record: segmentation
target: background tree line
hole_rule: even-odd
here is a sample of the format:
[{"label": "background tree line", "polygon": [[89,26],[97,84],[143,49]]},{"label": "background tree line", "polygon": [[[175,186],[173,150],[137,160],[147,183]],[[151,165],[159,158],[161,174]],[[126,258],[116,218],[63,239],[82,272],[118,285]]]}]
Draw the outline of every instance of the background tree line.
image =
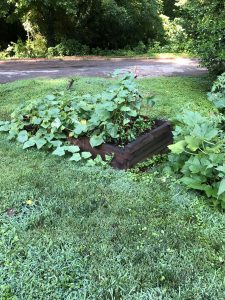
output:
[{"label": "background tree line", "polygon": [[166,11],[173,13],[173,8],[175,1],[171,1],[165,0],[165,4],[160,0],[67,0],[63,1],[59,0],[21,0],[17,1],[13,0],[2,0],[0,6],[1,28],[1,45],[16,38],[15,31],[23,40],[26,36],[26,29],[23,24],[29,21],[32,33],[38,32],[46,38],[48,46],[54,46],[63,39],[74,39],[91,47],[96,47],[113,49],[122,48],[128,45],[134,45],[141,41],[145,43],[152,39],[162,41],[163,39],[163,28],[162,21],[159,16],[164,11],[164,4]]},{"label": "background tree line", "polygon": [[0,50],[5,50],[10,42],[16,42],[20,38],[19,42],[10,46],[8,54],[23,53],[28,56],[42,56],[47,53],[52,55],[93,54],[101,53],[100,49],[135,49],[140,52],[145,52],[149,44],[156,51],[177,51],[190,50],[200,56],[204,64],[211,70],[220,73],[224,70],[225,50],[225,0],[88,0],[1,0],[0,5]]}]

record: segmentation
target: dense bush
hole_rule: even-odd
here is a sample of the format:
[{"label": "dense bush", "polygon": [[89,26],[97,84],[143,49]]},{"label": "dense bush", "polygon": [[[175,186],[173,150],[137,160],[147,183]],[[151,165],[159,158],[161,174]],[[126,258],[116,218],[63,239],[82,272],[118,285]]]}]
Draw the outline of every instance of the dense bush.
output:
[{"label": "dense bush", "polygon": [[20,39],[16,42],[18,43],[11,42],[5,52],[5,56],[14,56],[19,58],[26,57],[36,58],[39,57],[45,57],[47,53],[47,43],[45,38],[39,34],[37,34],[34,39],[28,40],[24,42]]},{"label": "dense bush", "polygon": [[220,74],[225,71],[225,4],[224,0],[190,0],[186,1],[180,0],[179,3],[181,7],[183,14],[183,25],[189,35],[193,41],[193,50],[198,54],[202,61],[203,65],[207,67],[209,71],[216,74]]},{"label": "dense bush", "polygon": [[183,115],[177,117],[177,125],[174,132],[175,144],[169,146],[172,153],[169,157],[173,170],[181,174],[182,176],[181,181],[190,188],[202,191],[217,204],[219,204],[225,209],[225,167],[224,160],[225,150],[224,146],[225,142],[225,133],[221,129],[221,122],[224,118],[219,116],[204,117],[196,112],[188,112]]},{"label": "dense bush", "polygon": [[210,93],[208,93],[208,97],[211,102],[213,102],[214,105],[223,112],[224,112],[225,108],[225,73],[224,73],[220,75],[214,83],[213,85]]},{"label": "dense bush", "polygon": [[48,55],[51,56],[65,56],[82,55],[86,55],[90,54],[90,49],[88,46],[84,45],[83,45],[76,40],[71,39],[65,40],[65,39],[60,43],[54,47],[52,47],[48,48]]},{"label": "dense bush", "polygon": [[165,34],[164,35],[164,46],[160,47],[161,48],[157,50],[162,52],[166,51],[165,50],[169,52],[175,52],[186,51],[190,50],[190,42],[188,38],[184,28],[182,26],[182,22],[180,18],[176,18],[172,20],[167,16],[165,15],[161,15],[161,17]]}]

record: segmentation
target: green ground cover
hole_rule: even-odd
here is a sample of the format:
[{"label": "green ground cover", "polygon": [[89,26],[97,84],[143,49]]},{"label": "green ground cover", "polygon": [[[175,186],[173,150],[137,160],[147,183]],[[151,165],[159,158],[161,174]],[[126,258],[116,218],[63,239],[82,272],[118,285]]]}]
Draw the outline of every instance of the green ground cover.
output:
[{"label": "green ground cover", "polygon": [[[124,299],[129,300],[188,299],[225,299],[224,275],[225,249],[225,219],[224,214],[213,208],[207,203],[207,199],[196,193],[188,191],[177,183],[175,179],[166,177],[156,169],[138,175],[131,172],[116,171],[108,167],[88,167],[81,163],[72,163],[63,158],[55,157],[43,151],[30,150],[24,151],[15,143],[7,141],[7,135],[0,134],[0,228],[1,232],[0,245],[0,294],[2,299],[82,299]],[[151,92],[156,93],[158,100],[154,110],[144,109],[146,113],[169,118],[173,117],[184,109],[192,109],[208,114],[213,108],[205,95],[210,85],[206,77],[165,78],[139,79],[141,91],[146,95]],[[68,79],[36,79],[0,85],[0,119],[9,119],[11,111],[21,102],[36,98],[56,89],[62,90],[66,85]],[[109,79],[91,78],[79,78],[73,87],[78,93],[99,92],[109,85]]]},{"label": "green ground cover", "polygon": [[[109,59],[112,58],[120,57],[129,58],[138,58],[149,59],[162,58],[166,59],[179,58],[195,58],[196,56],[195,54],[186,52],[180,53],[179,51],[178,53],[174,52],[150,52],[139,54],[133,51],[122,50],[120,51],[115,50],[112,52],[103,51],[102,54],[82,55],[83,56],[77,55],[78,56],[73,55],[69,56],[48,56],[49,59],[63,59],[67,58],[72,59],[77,57],[88,58],[96,57]],[[16,60],[26,58],[30,59],[28,58],[30,57],[24,56],[16,57],[18,56],[11,57],[7,56],[6,52],[0,52],[0,60]]]}]

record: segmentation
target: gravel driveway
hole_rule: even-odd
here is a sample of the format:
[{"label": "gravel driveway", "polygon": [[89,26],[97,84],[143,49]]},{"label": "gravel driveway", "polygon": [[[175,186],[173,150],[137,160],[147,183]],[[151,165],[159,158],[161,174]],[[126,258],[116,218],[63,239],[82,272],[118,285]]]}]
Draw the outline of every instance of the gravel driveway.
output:
[{"label": "gravel driveway", "polygon": [[12,81],[37,77],[47,77],[54,78],[74,76],[98,76],[107,77],[116,69],[122,69],[123,71],[132,70],[136,67],[140,77],[174,76],[188,76],[199,75],[207,73],[207,69],[199,67],[199,63],[197,59],[180,58],[168,59],[133,59],[121,58],[103,59],[95,58],[93,59],[75,59],[53,60],[42,59],[30,60],[20,60],[0,61],[0,83],[12,82]]}]

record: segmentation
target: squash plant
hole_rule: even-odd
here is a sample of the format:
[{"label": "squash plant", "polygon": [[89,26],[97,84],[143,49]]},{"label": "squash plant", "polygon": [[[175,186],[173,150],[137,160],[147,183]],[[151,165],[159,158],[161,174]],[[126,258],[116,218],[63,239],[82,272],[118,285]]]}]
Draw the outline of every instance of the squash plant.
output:
[{"label": "squash plant", "polygon": [[208,93],[208,98],[216,107],[217,108],[223,112],[225,112],[225,71],[224,73],[220,75],[214,83],[212,87],[211,92]]},{"label": "squash plant", "polygon": [[223,116],[202,117],[199,113],[190,111],[182,115],[177,117],[176,122],[177,124],[175,128],[174,135],[175,143],[169,146],[171,153],[169,156],[170,163],[173,170],[181,175],[181,181],[189,188],[203,191],[209,198],[213,199],[215,204],[219,204],[225,209],[225,133],[220,128],[220,123],[224,120]]},{"label": "squash plant", "polygon": [[[150,128],[153,122],[152,120],[140,114],[140,111],[143,99],[137,88],[134,74],[127,73],[119,77],[118,82],[100,94],[94,95],[87,94],[82,96],[70,91],[57,92],[31,102],[22,104],[12,113],[10,121],[0,123],[0,131],[9,132],[9,139],[16,140],[23,145],[23,150],[31,147],[52,149],[54,155],[62,156],[67,153],[71,154],[70,160],[78,161],[82,159],[89,159],[92,155],[88,152],[80,153],[79,147],[70,145],[67,140],[70,137],[78,138],[84,136],[90,137],[90,143],[93,148],[107,142],[112,142],[121,146],[133,140],[142,133]],[[147,100],[148,104],[153,103],[151,97]],[[98,156],[97,160],[101,159]]]}]

